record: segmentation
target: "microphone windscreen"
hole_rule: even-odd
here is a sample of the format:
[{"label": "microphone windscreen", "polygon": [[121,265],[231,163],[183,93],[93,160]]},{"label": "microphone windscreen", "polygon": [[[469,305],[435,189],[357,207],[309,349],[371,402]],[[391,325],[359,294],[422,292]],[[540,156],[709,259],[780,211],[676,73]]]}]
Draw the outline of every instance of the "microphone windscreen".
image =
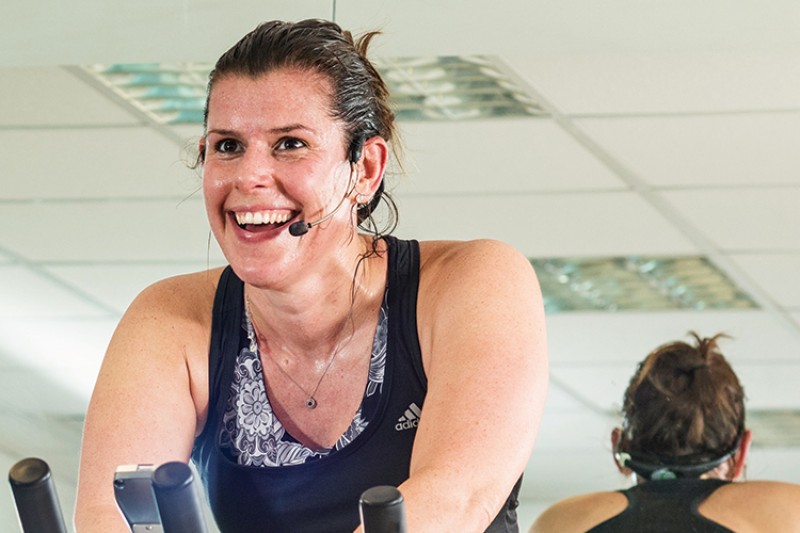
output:
[{"label": "microphone windscreen", "polygon": [[26,458],[13,465],[9,472],[9,479],[16,506],[18,517],[23,533],[67,533],[60,506],[48,464],[43,460],[36,458]]},{"label": "microphone windscreen", "polygon": [[293,236],[297,236],[295,237],[301,236],[307,233],[310,227],[305,221],[299,221],[294,223],[289,226],[289,233]]},{"label": "microphone windscreen", "polygon": [[404,501],[401,493],[396,487],[385,485],[371,487],[362,493],[359,504],[360,515],[364,533],[406,533],[405,510]]}]

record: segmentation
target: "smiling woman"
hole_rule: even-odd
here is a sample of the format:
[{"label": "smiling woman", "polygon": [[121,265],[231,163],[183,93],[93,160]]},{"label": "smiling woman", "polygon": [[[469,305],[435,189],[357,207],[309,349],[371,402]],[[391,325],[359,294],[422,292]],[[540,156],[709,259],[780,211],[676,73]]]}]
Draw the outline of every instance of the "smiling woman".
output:
[{"label": "smiling woman", "polygon": [[397,135],[385,85],[365,55],[372,33],[357,41],[331,22],[312,20],[296,23],[270,22],[256,28],[220,58],[210,77],[200,158],[208,220],[229,264],[226,268],[166,279],[143,291],[124,315],[109,346],[86,419],[76,522],[81,533],[125,531],[109,482],[117,465],[193,460],[199,469],[218,526],[222,532],[349,532],[359,529],[358,504],[360,493],[375,485],[397,485],[405,498],[410,531],[517,531],[516,511],[520,477],[532,450],[546,396],[547,370],[543,309],[536,276],[525,256],[497,241],[403,241],[388,235],[396,221],[391,209],[385,226],[372,218],[384,195],[384,175]]}]

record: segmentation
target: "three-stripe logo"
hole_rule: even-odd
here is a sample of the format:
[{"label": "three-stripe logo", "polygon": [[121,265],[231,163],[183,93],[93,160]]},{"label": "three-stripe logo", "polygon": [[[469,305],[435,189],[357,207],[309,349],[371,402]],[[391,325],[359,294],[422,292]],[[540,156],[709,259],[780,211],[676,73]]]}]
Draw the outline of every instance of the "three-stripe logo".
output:
[{"label": "three-stripe logo", "polygon": [[401,431],[418,427],[421,410],[415,403],[411,403],[402,416],[398,418],[398,422],[395,426],[396,431]]}]

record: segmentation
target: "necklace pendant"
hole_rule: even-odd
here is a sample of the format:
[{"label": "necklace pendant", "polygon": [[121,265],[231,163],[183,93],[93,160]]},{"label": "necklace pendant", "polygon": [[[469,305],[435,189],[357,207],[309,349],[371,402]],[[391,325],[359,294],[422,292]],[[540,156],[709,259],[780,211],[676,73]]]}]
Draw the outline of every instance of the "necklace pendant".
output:
[{"label": "necklace pendant", "polygon": [[305,405],[307,409],[311,410],[315,409],[317,405],[317,401],[311,396],[310,396],[305,400]]}]

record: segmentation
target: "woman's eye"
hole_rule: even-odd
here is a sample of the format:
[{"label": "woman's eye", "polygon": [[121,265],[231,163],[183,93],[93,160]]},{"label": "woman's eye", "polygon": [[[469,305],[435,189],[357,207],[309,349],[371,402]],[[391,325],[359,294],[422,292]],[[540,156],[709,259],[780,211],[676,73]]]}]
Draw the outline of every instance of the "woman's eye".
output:
[{"label": "woman's eye", "polygon": [[279,140],[276,146],[277,150],[292,150],[302,148],[306,146],[304,142],[298,139],[294,138],[284,138]]},{"label": "woman's eye", "polygon": [[215,151],[222,153],[229,153],[237,151],[239,148],[239,143],[232,139],[223,139],[215,144]]}]

